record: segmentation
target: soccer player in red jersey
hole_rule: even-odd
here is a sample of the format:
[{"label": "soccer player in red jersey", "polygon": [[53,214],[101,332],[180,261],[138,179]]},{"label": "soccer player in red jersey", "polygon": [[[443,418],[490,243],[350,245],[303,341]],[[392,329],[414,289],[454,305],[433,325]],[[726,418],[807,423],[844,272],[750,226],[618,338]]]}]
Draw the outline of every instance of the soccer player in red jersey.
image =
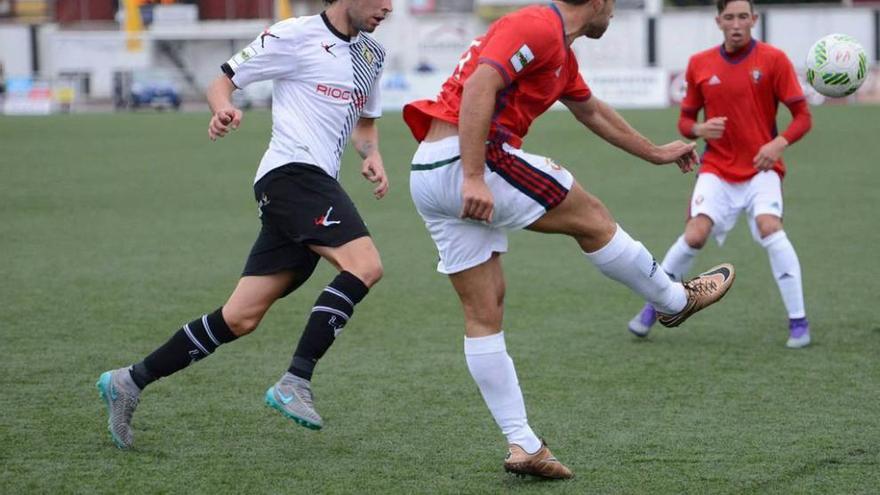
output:
[{"label": "soccer player in red jersey", "polygon": [[519,149],[532,121],[558,100],[567,106],[577,120],[609,143],[655,164],[676,163],[682,171],[690,171],[697,160],[693,143],[677,141],[659,147],[635,131],[612,109],[594,96],[582,78],[570,44],[580,36],[596,39],[603,35],[613,15],[614,0],[555,0],[548,5],[527,7],[496,20],[485,34],[472,42],[435,100],[415,101],[404,107],[404,118],[420,144],[414,156],[410,179],[412,197],[439,251],[438,271],[448,275],[460,299],[465,317],[464,347],[467,365],[492,415],[509,442],[506,471],[549,478],[570,478],[573,473],[554,457],[528,424],[523,397],[501,328],[505,287],[500,255],[507,250],[507,230],[518,229],[565,234],[574,238],[589,260],[605,275],[626,285],[661,310],[660,322],[668,326],[676,326],[694,313],[721,298],[733,281],[733,267],[726,263],[684,284],[674,282],[659,268],[650,253],[618,226],[604,205],[575,182],[571,173],[551,160]]},{"label": "soccer player in red jersey", "polygon": [[[799,259],[782,225],[783,206],[781,181],[786,170],[782,160],[783,150],[803,136],[811,128],[811,116],[792,64],[781,50],[752,38],[751,31],[757,19],[751,0],[718,0],[716,21],[724,36],[724,43],[691,56],[686,73],[687,89],[678,126],[683,136],[706,139],[706,148],[690,204],[689,218],[684,232],[669,250],[662,263],[663,269],[674,279],[679,280],[688,273],[698,252],[705,244],[711,233],[721,245],[741,213],[746,211],[753,238],[767,250],[771,267],[789,317],[788,348],[802,348],[810,343],[809,326],[805,315]],[[637,336],[647,336],[656,318],[655,308],[649,303],[629,323],[629,330]],[[776,128],[776,115],[779,102],[787,106],[794,118],[787,129],[779,135]],[[704,113],[704,122],[696,121],[701,108]]]}]

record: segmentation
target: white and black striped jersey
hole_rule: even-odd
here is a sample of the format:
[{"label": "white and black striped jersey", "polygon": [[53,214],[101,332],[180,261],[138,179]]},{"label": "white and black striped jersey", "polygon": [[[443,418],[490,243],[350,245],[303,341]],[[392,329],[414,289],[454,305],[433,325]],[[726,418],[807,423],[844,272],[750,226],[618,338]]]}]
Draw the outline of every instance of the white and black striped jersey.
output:
[{"label": "white and black striped jersey", "polygon": [[323,12],[319,15],[294,18],[280,22],[267,29],[248,46],[222,65],[222,70],[239,89],[253,82],[273,79],[272,137],[256,174],[255,182],[271,170],[292,162],[312,164],[321,168],[334,178],[338,178],[341,155],[360,116],[373,118],[381,116],[380,79],[386,53],[380,44],[364,33],[349,37],[336,30]]}]

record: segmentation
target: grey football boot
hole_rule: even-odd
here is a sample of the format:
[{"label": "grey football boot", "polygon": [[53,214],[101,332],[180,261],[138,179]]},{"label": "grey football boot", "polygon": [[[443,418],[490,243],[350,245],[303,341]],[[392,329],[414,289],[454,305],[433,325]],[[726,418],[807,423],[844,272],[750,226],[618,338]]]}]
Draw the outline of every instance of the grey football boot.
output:
[{"label": "grey football boot", "polygon": [[313,397],[309,381],[286,372],[278,382],[267,390],[265,396],[266,404],[282,413],[286,417],[300,425],[313,430],[321,430],[323,422],[319,414],[314,410]]},{"label": "grey football boot", "polygon": [[131,448],[133,444],[133,433],[131,427],[133,414],[138,404],[141,391],[131,378],[128,368],[121,368],[102,373],[96,385],[101,397],[107,406],[108,414],[108,428],[114,443],[121,449]]}]

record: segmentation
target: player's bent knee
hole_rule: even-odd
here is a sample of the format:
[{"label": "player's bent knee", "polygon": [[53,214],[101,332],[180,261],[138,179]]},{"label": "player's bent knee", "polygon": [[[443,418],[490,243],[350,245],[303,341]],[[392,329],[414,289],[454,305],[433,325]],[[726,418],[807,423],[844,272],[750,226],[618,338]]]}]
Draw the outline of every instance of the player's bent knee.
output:
[{"label": "player's bent knee", "polygon": [[233,314],[224,314],[224,319],[232,333],[239,337],[246,335],[256,330],[261,320],[262,316],[250,316]]},{"label": "player's bent knee", "polygon": [[763,218],[759,217],[756,221],[758,233],[761,239],[763,239],[777,232],[782,230],[782,223],[777,217]]},{"label": "player's bent knee", "polygon": [[702,249],[705,245],[711,232],[713,224],[712,220],[703,215],[699,215],[688,220],[683,237],[687,245],[694,249]]},{"label": "player's bent knee", "polygon": [[347,270],[359,279],[368,287],[371,287],[380,281],[384,274],[384,269],[380,260],[377,258],[371,262],[359,264]]},{"label": "player's bent knee", "polygon": [[685,243],[689,246],[694,249],[702,249],[705,245],[707,241],[708,235],[701,232],[686,232],[684,238],[685,236]]}]

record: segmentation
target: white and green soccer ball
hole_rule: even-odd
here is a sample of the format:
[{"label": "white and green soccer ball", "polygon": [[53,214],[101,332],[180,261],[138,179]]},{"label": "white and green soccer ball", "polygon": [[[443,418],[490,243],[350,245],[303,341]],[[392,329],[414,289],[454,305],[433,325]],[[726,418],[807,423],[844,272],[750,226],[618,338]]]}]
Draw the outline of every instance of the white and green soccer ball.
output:
[{"label": "white and green soccer ball", "polygon": [[806,75],[808,83],[820,94],[830,97],[841,97],[850,95],[857,91],[864,81],[868,72],[868,60],[865,51],[855,38],[844,34],[831,34],[820,39],[809,50],[806,60]]}]

